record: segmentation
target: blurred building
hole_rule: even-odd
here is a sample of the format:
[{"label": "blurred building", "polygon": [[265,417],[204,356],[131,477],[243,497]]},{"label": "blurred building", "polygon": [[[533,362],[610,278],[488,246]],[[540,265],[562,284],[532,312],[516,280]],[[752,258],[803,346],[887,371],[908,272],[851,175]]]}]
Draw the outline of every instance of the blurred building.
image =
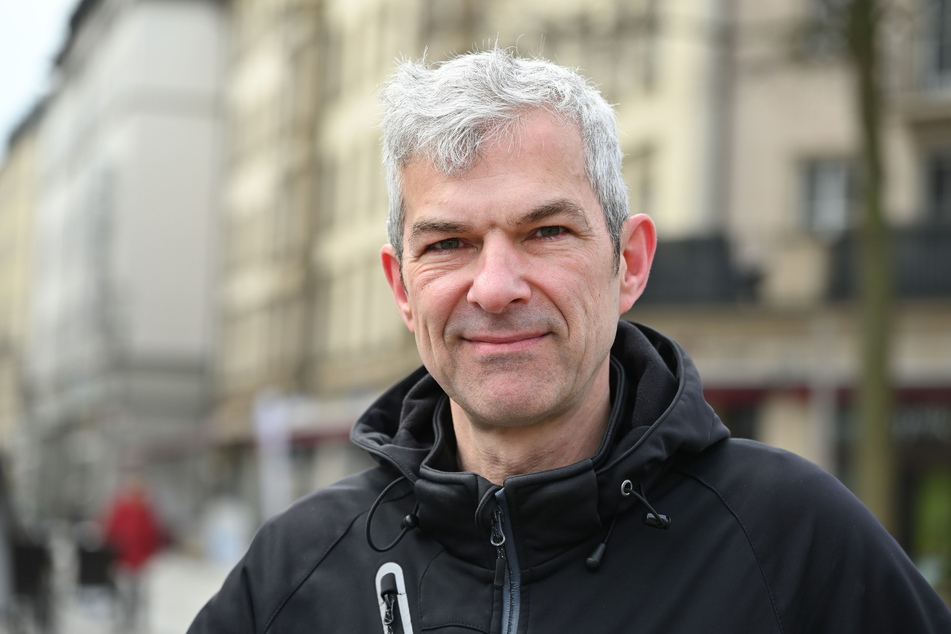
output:
[{"label": "blurred building", "polygon": [[[222,463],[237,475],[253,475],[254,452],[245,451],[254,439],[253,415],[255,400],[262,394],[298,395],[306,393],[311,372],[310,337],[313,330],[313,271],[310,260],[318,167],[313,137],[321,107],[317,92],[319,2],[233,2],[230,6],[231,38],[227,56],[226,105],[230,131],[223,191],[221,281],[218,302],[220,337],[215,364],[217,379],[214,435],[218,446],[234,446],[237,463]],[[253,478],[239,488],[254,485]]]},{"label": "blurred building", "polygon": [[96,514],[124,469],[145,469],[155,488],[154,496],[173,527],[191,518],[199,499],[194,462],[187,454],[199,450],[195,430],[207,411],[210,388],[209,359],[214,337],[215,221],[220,183],[222,130],[220,92],[226,36],[220,3],[201,0],[81,0],[70,17],[69,34],[58,55],[38,145],[40,195],[36,207],[36,253],[31,334],[26,353],[31,401],[27,414],[31,454],[37,456],[26,497],[37,505],[36,513],[47,518]]},{"label": "blurred building", "polygon": [[[27,378],[25,373],[24,348],[31,326],[30,309],[33,262],[33,226],[37,199],[39,195],[38,180],[37,136],[44,109],[41,102],[24,119],[10,135],[6,158],[0,170],[0,455],[4,456],[4,465],[16,467],[21,472],[33,455],[24,456],[25,460],[14,463],[6,458],[11,454],[23,455],[20,444],[26,429],[28,403]],[[13,489],[19,484],[18,473],[3,474],[13,480]]]}]

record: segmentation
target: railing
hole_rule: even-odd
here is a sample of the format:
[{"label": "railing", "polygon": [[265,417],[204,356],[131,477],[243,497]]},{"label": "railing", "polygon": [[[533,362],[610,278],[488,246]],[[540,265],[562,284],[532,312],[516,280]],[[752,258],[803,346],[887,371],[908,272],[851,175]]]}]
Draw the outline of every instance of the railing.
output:
[{"label": "railing", "polygon": [[638,301],[642,304],[672,304],[727,303],[734,302],[745,296],[748,285],[732,260],[728,242],[722,234],[674,240],[663,240],[658,245],[648,284],[642,297]]},{"label": "railing", "polygon": [[[951,224],[922,224],[906,227],[894,228],[890,234],[891,256],[893,263],[895,293],[898,297],[910,299],[939,298],[951,298]],[[856,297],[859,287],[858,262],[858,233],[853,230],[843,235],[832,247],[827,297],[833,301]]]}]

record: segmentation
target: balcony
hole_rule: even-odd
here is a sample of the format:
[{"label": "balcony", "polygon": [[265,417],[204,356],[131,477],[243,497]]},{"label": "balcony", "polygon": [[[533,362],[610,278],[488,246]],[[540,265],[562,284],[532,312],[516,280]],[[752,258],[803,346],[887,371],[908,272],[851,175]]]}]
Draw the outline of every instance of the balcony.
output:
[{"label": "balcony", "polygon": [[638,303],[642,305],[718,303],[729,303],[737,301],[745,295],[747,283],[734,264],[731,257],[729,244],[722,234],[674,240],[663,240],[659,242],[647,286]]},{"label": "balcony", "polygon": [[[904,299],[929,299],[942,298],[951,299],[951,224],[923,224],[907,227],[893,228],[891,235],[891,243],[894,277],[894,289],[897,297]],[[851,299],[857,295],[859,282],[857,270],[858,236],[856,231],[851,231],[840,238],[832,247],[828,288],[829,300]]]},{"label": "balcony", "polygon": [[[895,113],[907,123],[921,128],[951,123],[951,50],[945,25],[951,13],[951,6],[946,5],[938,8],[940,15],[922,16],[931,27],[926,28],[923,39],[909,40],[909,45],[914,41],[915,46],[906,46],[892,53],[899,55],[891,61],[895,71],[890,82],[891,93],[889,97]],[[934,32],[931,28],[938,28],[939,32]]]}]

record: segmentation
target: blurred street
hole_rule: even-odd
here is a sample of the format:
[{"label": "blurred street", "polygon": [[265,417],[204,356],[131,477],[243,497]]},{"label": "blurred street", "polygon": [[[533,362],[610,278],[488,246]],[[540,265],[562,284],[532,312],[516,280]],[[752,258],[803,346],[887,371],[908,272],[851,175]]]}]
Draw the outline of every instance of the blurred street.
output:
[{"label": "blurred street", "polygon": [[[151,564],[145,586],[144,626],[136,630],[135,634],[183,634],[196,614],[221,585],[227,573],[226,567],[170,549],[156,556]],[[96,588],[79,589],[67,579],[60,579],[56,611],[58,623],[55,631],[61,634],[120,634],[114,619],[116,605],[113,597]]]}]

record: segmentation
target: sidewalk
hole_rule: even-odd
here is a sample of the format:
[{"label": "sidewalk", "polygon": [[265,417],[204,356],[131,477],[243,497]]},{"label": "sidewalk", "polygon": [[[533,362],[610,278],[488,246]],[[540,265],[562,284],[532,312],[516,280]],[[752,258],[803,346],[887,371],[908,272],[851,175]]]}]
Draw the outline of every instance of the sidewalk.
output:
[{"label": "sidewalk", "polygon": [[[146,584],[146,605],[147,627],[136,634],[184,634],[195,615],[220,587],[228,570],[210,562],[172,551],[161,554],[151,564]],[[68,592],[62,594],[58,611],[59,633],[64,634],[110,634],[116,631],[112,619],[113,604],[111,598],[103,594]]]}]

